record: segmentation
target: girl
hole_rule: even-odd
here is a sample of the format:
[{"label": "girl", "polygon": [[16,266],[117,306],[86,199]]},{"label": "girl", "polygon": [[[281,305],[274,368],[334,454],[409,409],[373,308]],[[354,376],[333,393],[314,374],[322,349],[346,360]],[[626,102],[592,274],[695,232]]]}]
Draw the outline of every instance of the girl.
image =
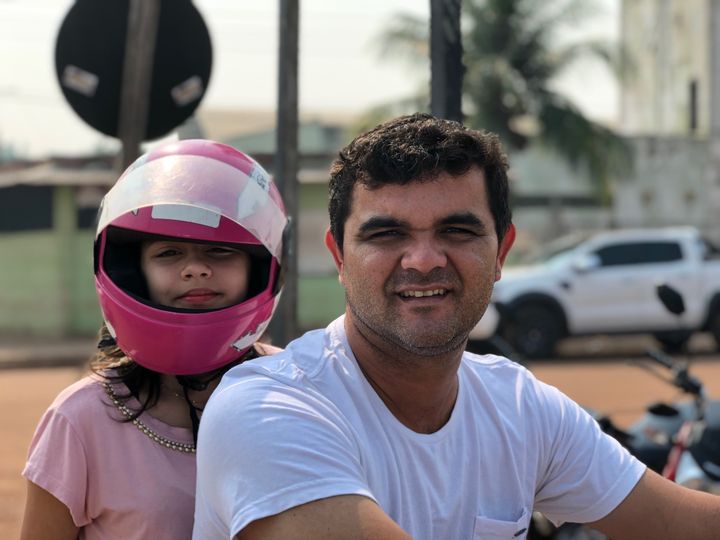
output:
[{"label": "girl", "polygon": [[222,374],[232,366],[270,351],[256,342],[268,325],[281,289],[280,267],[284,232],[288,222],[280,196],[267,174],[254,160],[230,147],[209,141],[189,140],[163,146],[136,160],[106,195],[100,209],[94,256],[95,283],[104,320],[98,352],[92,364],[93,374],[65,389],[45,413],[34,435],[24,473],[29,485],[21,539],[191,539],[195,488],[195,442],[201,410]]}]

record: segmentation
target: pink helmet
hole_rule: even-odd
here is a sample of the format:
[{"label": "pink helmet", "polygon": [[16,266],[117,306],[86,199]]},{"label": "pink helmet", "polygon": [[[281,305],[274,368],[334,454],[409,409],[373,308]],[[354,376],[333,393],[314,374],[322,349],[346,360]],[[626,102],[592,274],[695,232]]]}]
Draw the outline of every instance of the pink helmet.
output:
[{"label": "pink helmet", "polygon": [[[102,200],[96,236],[95,259],[95,282],[101,309],[108,329],[127,356],[140,365],[157,372],[178,375],[191,375],[212,371],[237,359],[248,350],[266,329],[277,303],[282,283],[280,274],[284,235],[288,222],[279,192],[264,169],[251,158],[229,146],[205,140],[185,140],[160,147],[139,158],[129,167]],[[161,306],[149,300],[146,284],[140,269],[140,242],[150,236],[167,237],[193,241],[241,244],[251,257],[250,291],[246,300],[236,305],[211,311],[185,310]]]}]

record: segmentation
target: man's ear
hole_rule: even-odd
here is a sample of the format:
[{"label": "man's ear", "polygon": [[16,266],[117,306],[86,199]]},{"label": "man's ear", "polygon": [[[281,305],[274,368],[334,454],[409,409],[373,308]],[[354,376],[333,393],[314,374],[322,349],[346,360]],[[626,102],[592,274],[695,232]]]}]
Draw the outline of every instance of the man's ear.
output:
[{"label": "man's ear", "polygon": [[501,276],[502,267],[509,252],[514,242],[516,235],[516,231],[514,225],[510,224],[504,236],[502,241],[498,247],[498,252],[496,261],[495,276],[495,281],[500,280]]},{"label": "man's ear", "polygon": [[325,232],[325,244],[327,248],[330,252],[335,263],[336,267],[338,271],[340,282],[342,282],[343,259],[342,252],[335,240],[329,228]]}]

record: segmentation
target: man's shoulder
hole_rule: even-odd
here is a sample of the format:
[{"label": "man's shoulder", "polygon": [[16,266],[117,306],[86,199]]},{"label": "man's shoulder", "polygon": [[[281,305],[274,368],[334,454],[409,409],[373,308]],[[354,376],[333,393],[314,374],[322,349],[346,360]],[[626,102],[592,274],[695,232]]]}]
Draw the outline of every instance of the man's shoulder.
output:
[{"label": "man's shoulder", "polygon": [[212,394],[204,410],[200,433],[208,433],[243,446],[251,446],[259,452],[265,452],[272,440],[276,446],[278,422],[283,424],[283,437],[288,438],[294,433],[313,432],[319,426],[335,425],[344,426],[345,422],[338,402],[344,399],[344,385],[339,382],[345,371],[337,365],[348,361],[341,349],[332,349],[333,335],[323,330],[310,332],[290,343],[286,349],[274,355],[253,359],[231,369],[223,377],[219,385]]},{"label": "man's shoulder", "polygon": [[501,371],[512,371],[518,373],[527,373],[528,371],[524,366],[506,357],[489,354],[478,354],[472,353],[465,351],[462,360],[464,366],[474,371],[486,372]]},{"label": "man's shoulder", "polygon": [[334,362],[344,361],[343,347],[331,324],[328,328],[309,331],[289,344],[286,348],[274,354],[258,357],[234,367],[225,374],[215,393],[221,393],[231,387],[254,388],[258,387],[262,388],[284,386],[294,387],[298,386],[307,387],[330,371]]},{"label": "man's shoulder", "polygon": [[497,397],[506,397],[513,394],[522,395],[533,400],[536,395],[546,393],[545,386],[526,368],[516,362],[505,357],[493,355],[479,355],[465,352],[460,371],[460,376],[468,388],[484,393],[488,393]]}]

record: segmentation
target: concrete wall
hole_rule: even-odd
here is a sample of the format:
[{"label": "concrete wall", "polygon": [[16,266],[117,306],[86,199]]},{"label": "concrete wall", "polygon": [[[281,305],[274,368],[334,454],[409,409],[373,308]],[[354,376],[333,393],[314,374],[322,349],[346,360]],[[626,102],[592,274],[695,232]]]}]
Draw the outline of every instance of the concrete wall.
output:
[{"label": "concrete wall", "polygon": [[13,233],[0,236],[0,250],[2,262],[0,269],[0,333],[7,334],[35,335],[53,337],[71,335],[92,335],[97,331],[100,319],[92,278],[92,232],[82,231],[63,239],[56,231],[37,232]]},{"label": "concrete wall", "polygon": [[634,176],[626,181],[617,183],[614,200],[613,215],[615,225],[624,227],[637,226],[694,225],[712,233],[720,228],[720,189],[710,175],[710,158],[707,141],[680,138],[640,137],[633,140],[636,159]]}]

